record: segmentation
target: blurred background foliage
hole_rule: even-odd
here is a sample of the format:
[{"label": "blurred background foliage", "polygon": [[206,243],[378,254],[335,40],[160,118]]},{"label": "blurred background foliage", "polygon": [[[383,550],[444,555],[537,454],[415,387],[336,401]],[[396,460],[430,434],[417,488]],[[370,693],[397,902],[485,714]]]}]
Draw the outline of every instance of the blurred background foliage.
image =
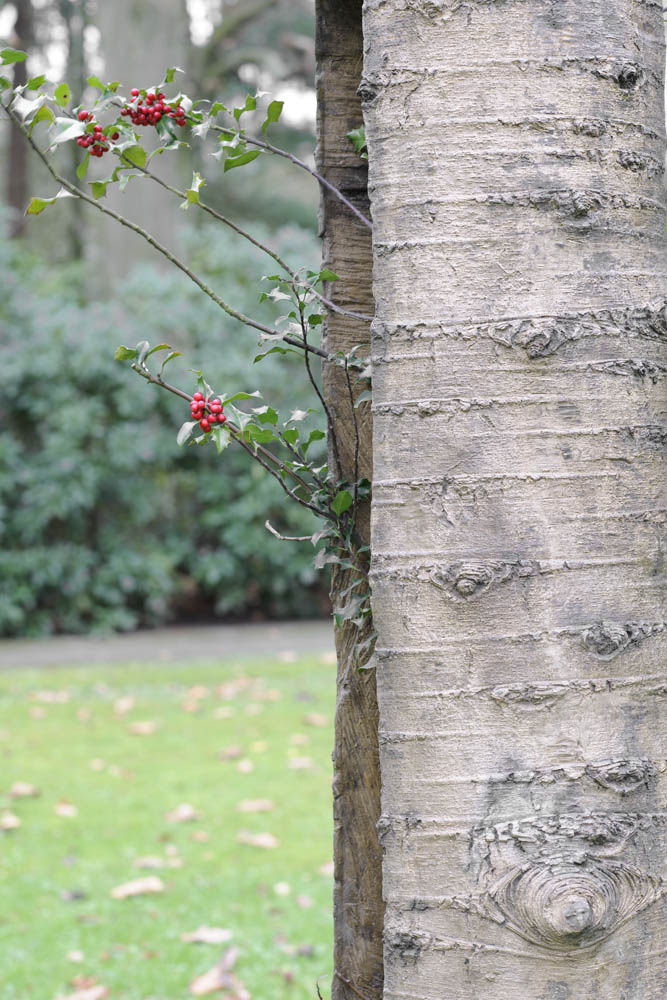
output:
[{"label": "blurred background foliage", "polygon": [[[225,316],[189,282],[133,235],[70,200],[36,220],[23,215],[29,196],[51,194],[53,183],[5,121],[0,130],[0,169],[4,179],[0,264],[4,278],[0,312],[0,635],[17,636],[130,628],[172,621],[307,616],[328,613],[327,580],[311,568],[312,546],[279,542],[263,527],[267,517],[281,533],[305,535],[316,529],[308,512],[288,507],[278,485],[233,446],[219,458],[212,447],[178,449],[175,432],[189,415],[186,404],[149,386],[112,358],[118,343],[168,342],[186,355],[170,365],[172,382],[192,391],[195,377],[187,369],[203,369],[217,392],[261,389],[266,401],[284,411],[316,405],[297,356],[274,356],[253,367],[256,336]],[[15,72],[68,80],[85,104],[87,75],[122,80],[125,88],[158,83],[167,64],[185,68],[184,91],[229,102],[261,88],[286,101],[285,121],[273,139],[305,158],[312,158],[314,118],[313,0],[113,0],[17,0],[0,4],[0,42],[29,50],[28,65],[16,64]],[[223,177],[217,162],[200,147],[156,168],[168,179],[189,179],[194,167],[207,176],[206,199],[276,248],[294,266],[319,267],[320,251],[315,229],[318,192],[310,179],[276,158],[262,157],[248,168]],[[192,209],[185,214],[154,185],[142,180],[113,198],[113,206],[143,225],[198,271],[234,306],[266,322],[271,320],[271,303],[258,304],[262,275],[276,270],[269,260]],[[71,174],[76,166],[68,149],[59,165]]]}]

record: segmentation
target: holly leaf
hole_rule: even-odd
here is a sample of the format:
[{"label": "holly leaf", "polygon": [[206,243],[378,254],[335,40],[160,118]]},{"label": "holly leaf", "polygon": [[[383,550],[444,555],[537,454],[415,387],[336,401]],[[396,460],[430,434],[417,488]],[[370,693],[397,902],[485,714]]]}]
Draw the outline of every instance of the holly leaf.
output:
[{"label": "holly leaf", "polygon": [[25,61],[27,57],[27,53],[7,46],[0,51],[0,56],[2,60],[1,65],[7,65]]},{"label": "holly leaf", "polygon": [[248,94],[244,106],[240,108],[238,107],[233,110],[233,114],[237,122],[239,122],[242,115],[246,112],[256,110],[257,104],[256,98]]},{"label": "holly leaf", "polygon": [[269,423],[276,426],[278,419],[278,414],[276,410],[269,406],[264,406],[259,408],[253,409],[253,412],[261,423]]},{"label": "holly leaf", "polygon": [[51,123],[55,120],[55,116],[52,110],[44,104],[37,111],[33,118],[29,132],[31,135],[35,126],[40,122],[46,122]]},{"label": "holly leaf", "polygon": [[178,432],[177,437],[177,442],[178,446],[183,446],[190,438],[194,430],[198,425],[198,421],[189,421],[184,423],[183,423]]},{"label": "holly leaf", "polygon": [[217,453],[219,454],[228,447],[231,440],[231,435],[228,429],[222,425],[216,425],[211,429],[210,436],[216,445]]},{"label": "holly leaf", "polygon": [[69,102],[71,98],[71,92],[67,83],[62,83],[54,90],[54,101],[61,107],[65,107]]},{"label": "holly leaf", "polygon": [[118,361],[123,361],[135,359],[137,356],[137,349],[131,349],[121,344],[116,350],[113,358]]},{"label": "holly leaf", "polygon": [[57,193],[57,195],[50,199],[32,198],[26,210],[26,215],[38,215],[47,207],[53,204],[61,198],[74,197],[71,193],[63,188]]},{"label": "holly leaf", "polygon": [[107,185],[110,181],[95,181],[90,183],[92,193],[95,200],[98,200],[106,195],[106,191]]},{"label": "holly leaf", "polygon": [[146,164],[146,152],[141,145],[136,144],[130,146],[122,151],[123,158],[138,167],[143,168]]},{"label": "holly leaf", "polygon": [[42,74],[31,78],[26,85],[26,89],[31,90],[38,90],[42,85],[45,82],[46,78],[44,74]]},{"label": "holly leaf", "polygon": [[261,155],[261,150],[249,150],[237,156],[227,157],[224,163],[224,172],[251,162]]},{"label": "holly leaf", "polygon": [[262,126],[262,131],[265,135],[269,126],[279,120],[284,106],[284,101],[274,100],[269,105],[267,109],[267,116]]}]

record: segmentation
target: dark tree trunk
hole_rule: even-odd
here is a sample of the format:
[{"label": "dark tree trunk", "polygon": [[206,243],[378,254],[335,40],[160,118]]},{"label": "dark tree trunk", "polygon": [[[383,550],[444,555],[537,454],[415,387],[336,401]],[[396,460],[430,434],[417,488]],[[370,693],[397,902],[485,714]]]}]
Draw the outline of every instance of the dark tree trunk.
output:
[{"label": "dark tree trunk", "polygon": [[[18,129],[11,128],[9,140],[9,166],[7,188],[7,199],[11,212],[10,234],[13,239],[24,235],[26,221],[25,210],[28,200],[28,146]],[[14,47],[26,51],[30,48],[34,40],[32,0],[16,0],[15,4],[17,12],[12,43]],[[28,79],[26,62],[14,63],[14,86],[24,85]]]},{"label": "dark tree trunk", "polygon": [[[353,626],[337,628],[338,679],[334,763],[334,914],[335,928],[333,997],[337,1000],[381,1000],[383,983],[382,948],[383,912],[380,851],[376,827],[381,812],[377,733],[378,715],[374,670],[358,670],[352,653],[359,634]],[[318,107],[318,169],[362,211],[368,215],[367,169],[345,134],[363,123],[357,94],[362,68],[361,0],[319,0],[317,5],[316,40]],[[373,312],[371,232],[335,198],[325,195],[320,206],[324,262],[341,277],[327,289],[337,304],[366,315]],[[334,423],[344,477],[353,480],[355,441],[355,424],[343,371],[337,366],[324,366],[324,390]],[[369,343],[369,323],[332,313],[324,330],[328,352],[349,351],[356,345]],[[371,419],[366,405],[357,410],[360,475],[371,478]],[[334,572],[332,590],[333,604],[349,584],[348,573]],[[368,509],[360,512],[360,532],[367,543],[369,534]]]}]

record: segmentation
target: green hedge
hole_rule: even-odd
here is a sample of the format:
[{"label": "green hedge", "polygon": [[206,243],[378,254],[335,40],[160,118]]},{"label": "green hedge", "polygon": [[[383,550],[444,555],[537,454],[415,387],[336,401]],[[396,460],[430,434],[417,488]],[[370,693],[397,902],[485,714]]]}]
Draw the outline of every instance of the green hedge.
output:
[{"label": "green hedge", "polygon": [[[92,280],[83,268],[49,271],[17,243],[0,238],[0,268],[4,277],[0,322],[0,635],[29,636],[100,629],[127,629],[190,617],[313,615],[326,609],[326,582],[311,569],[312,546],[279,542],[264,530],[266,518],[291,535],[316,530],[309,512],[286,507],[279,486],[234,445],[219,457],[212,446],[180,449],[175,442],[179,425],[190,416],[187,404],[149,385],[112,357],[118,343],[167,341],[186,355],[169,366],[171,380],[193,390],[194,378],[187,368],[203,368],[217,391],[261,388],[273,406],[314,406],[313,392],[304,384],[299,357],[270,357],[253,367],[256,336],[229,320],[182,275],[144,265],[113,289],[107,301],[87,299]],[[204,230],[184,236],[184,253],[207,273],[207,278],[233,304],[270,322],[272,305],[257,305],[261,288],[257,279],[266,268],[254,251],[223,233]],[[316,264],[319,252],[313,235],[301,230],[283,230],[277,236],[281,252],[298,264]]]}]

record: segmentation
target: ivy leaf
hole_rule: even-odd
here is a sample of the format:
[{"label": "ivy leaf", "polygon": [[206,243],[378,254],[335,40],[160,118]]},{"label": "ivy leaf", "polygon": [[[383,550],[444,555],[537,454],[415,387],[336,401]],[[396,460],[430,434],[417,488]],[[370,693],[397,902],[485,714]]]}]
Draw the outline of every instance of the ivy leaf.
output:
[{"label": "ivy leaf", "polygon": [[284,101],[274,100],[269,105],[267,109],[267,116],[262,126],[262,131],[265,135],[269,126],[279,120],[284,106]]},{"label": "ivy leaf", "polygon": [[61,107],[65,107],[69,102],[71,98],[71,92],[67,83],[62,83],[54,90],[54,101]]},{"label": "ivy leaf", "polygon": [[13,63],[22,62],[27,58],[27,53],[7,46],[0,51],[0,56],[2,59],[1,65],[8,65]]},{"label": "ivy leaf", "polygon": [[262,150],[253,150],[247,151],[237,156],[228,157],[224,163],[224,172],[251,162],[261,155]]},{"label": "ivy leaf", "polygon": [[353,505],[353,497],[348,490],[343,490],[338,492],[331,504],[331,508],[336,515],[339,516]]},{"label": "ivy leaf", "polygon": [[135,359],[137,356],[137,349],[131,349],[121,344],[116,350],[113,358],[118,361],[123,361]]},{"label": "ivy leaf", "polygon": [[178,432],[177,437],[177,442],[178,446],[183,446],[190,438],[193,432],[194,428],[198,426],[198,421],[188,422],[183,423]]}]

